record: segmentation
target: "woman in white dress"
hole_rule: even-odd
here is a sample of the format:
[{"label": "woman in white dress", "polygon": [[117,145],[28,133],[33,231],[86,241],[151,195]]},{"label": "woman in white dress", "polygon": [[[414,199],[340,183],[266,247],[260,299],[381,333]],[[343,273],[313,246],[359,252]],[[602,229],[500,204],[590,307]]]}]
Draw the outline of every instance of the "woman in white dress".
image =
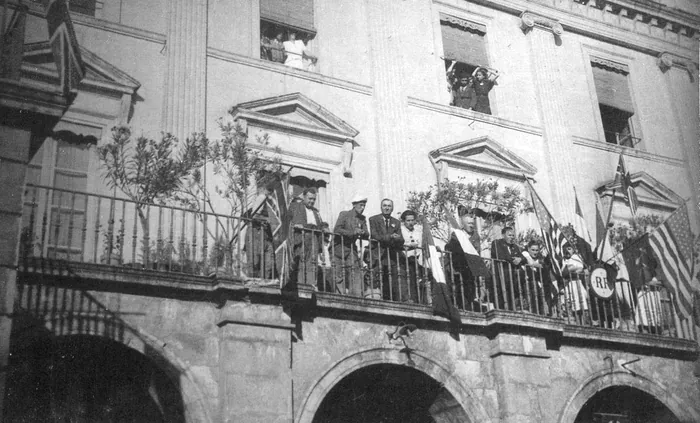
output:
[{"label": "woman in white dress", "polygon": [[305,69],[304,59],[307,59],[314,63],[318,60],[307,52],[307,48],[303,40],[296,39],[296,32],[289,32],[289,40],[284,42],[283,45],[286,56],[285,65],[299,69]]},{"label": "woman in white dress", "polygon": [[576,316],[576,320],[580,323],[585,323],[587,320],[587,312],[589,308],[588,301],[589,303],[588,293],[584,282],[588,277],[589,272],[580,255],[574,251],[573,245],[566,243],[563,246],[563,253],[564,259],[562,263],[562,272],[564,279],[564,287],[560,293],[561,311],[571,316]]}]

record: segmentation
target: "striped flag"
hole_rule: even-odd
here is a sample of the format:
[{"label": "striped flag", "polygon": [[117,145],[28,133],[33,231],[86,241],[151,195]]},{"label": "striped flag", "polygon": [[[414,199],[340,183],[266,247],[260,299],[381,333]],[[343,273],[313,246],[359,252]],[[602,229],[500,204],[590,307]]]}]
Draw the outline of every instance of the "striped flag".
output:
[{"label": "striped flag", "polygon": [[682,318],[687,319],[692,316],[693,308],[693,291],[691,283],[693,276],[693,250],[692,243],[693,237],[691,231],[687,208],[686,204],[683,204],[662,224],[649,234],[649,244],[658,263],[657,272],[657,278],[662,280],[667,288],[671,291],[675,299],[676,310]]},{"label": "striped flag", "polygon": [[631,175],[625,164],[622,152],[619,157],[619,160],[616,172],[616,178],[620,182],[622,191],[625,201],[628,205],[633,216],[636,216],[638,205],[638,199],[634,188],[631,184]]},{"label": "striped flag", "polygon": [[573,225],[576,232],[583,239],[590,244],[592,243],[591,235],[589,231],[584,217],[582,211],[577,195],[576,191],[574,186],[575,202],[575,213]]},{"label": "striped flag", "polygon": [[68,5],[66,0],[51,0],[47,7],[46,17],[48,25],[49,35],[49,40],[57,67],[61,89],[65,95],[76,92],[79,84],[85,74],[84,66],[81,56],[79,47],[70,16]]},{"label": "striped flag", "polygon": [[454,215],[446,211],[445,215],[448,222],[452,228],[451,236],[455,237],[461,246],[468,267],[474,277],[480,277],[489,278],[491,273],[478,252],[470,240],[465,231],[461,229],[459,223],[455,220]]},{"label": "striped flag", "polygon": [[275,180],[271,187],[265,203],[267,214],[267,218],[271,229],[277,267],[277,271],[280,277],[280,283],[282,287],[287,283],[289,275],[289,266],[290,262],[288,245],[289,225],[287,221],[288,195],[288,177],[284,176]]},{"label": "striped flag", "polygon": [[534,188],[528,180],[527,182],[531,193],[534,209],[540,225],[543,239],[546,247],[552,259],[553,270],[557,277],[561,277],[562,273],[561,264],[563,260],[563,245],[568,241],[559,226],[549,212]]},{"label": "striped flag", "polygon": [[460,314],[453,302],[451,293],[446,281],[444,270],[440,258],[440,254],[437,250],[430,228],[430,224],[424,220],[422,225],[423,229],[423,243],[424,259],[427,263],[426,264],[431,270],[430,272],[433,284],[432,296],[433,314],[447,318],[454,324],[461,324],[461,319]]},{"label": "striped flag", "polygon": [[601,205],[598,199],[596,199],[596,258],[603,262],[609,262],[615,255],[609,239],[607,225],[601,209]]}]

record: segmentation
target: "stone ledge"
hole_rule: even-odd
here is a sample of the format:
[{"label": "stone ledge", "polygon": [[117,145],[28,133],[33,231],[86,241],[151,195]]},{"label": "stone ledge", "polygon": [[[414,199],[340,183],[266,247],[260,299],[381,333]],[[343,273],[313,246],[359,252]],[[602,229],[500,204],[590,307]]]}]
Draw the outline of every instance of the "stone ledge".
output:
[{"label": "stone ledge", "polygon": [[243,65],[255,68],[277,73],[315,82],[325,85],[331,86],[366,95],[372,95],[374,89],[370,86],[361,84],[337,78],[326,76],[322,74],[294,68],[273,62],[246,56],[218,49],[211,47],[207,47],[207,56],[224,61]]},{"label": "stone ledge", "polygon": [[526,124],[499,117],[457,107],[424,100],[408,96],[408,105],[436,112],[464,118],[510,129],[539,136],[543,135],[543,131],[541,127]]},{"label": "stone ledge", "polygon": [[572,136],[574,144],[604,151],[612,152],[617,154],[624,152],[625,155],[633,157],[679,167],[684,167],[685,163],[683,160],[677,159],[670,157],[658,155],[641,150],[617,145],[593,139],[576,136]]},{"label": "stone ledge", "polygon": [[617,331],[599,328],[571,325],[566,325],[564,329],[562,343],[566,343],[566,340],[585,341],[593,341],[597,344],[605,344],[620,345],[652,349],[673,351],[685,355],[696,358],[700,352],[700,348],[696,341],[686,339],[663,336],[633,332]]}]

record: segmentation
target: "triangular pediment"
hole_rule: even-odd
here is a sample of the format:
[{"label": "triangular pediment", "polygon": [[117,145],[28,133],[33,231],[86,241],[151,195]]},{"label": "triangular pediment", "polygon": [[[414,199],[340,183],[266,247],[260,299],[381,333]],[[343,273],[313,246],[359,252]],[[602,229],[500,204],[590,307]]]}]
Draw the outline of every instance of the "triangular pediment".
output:
[{"label": "triangular pediment", "polygon": [[533,176],[537,171],[535,167],[496,141],[487,136],[483,136],[458,143],[435,150],[430,153],[431,157],[437,162],[446,162],[452,167],[472,170],[481,173],[507,176],[514,179],[524,179],[524,176]]},{"label": "triangular pediment", "polygon": [[250,123],[258,123],[297,132],[306,132],[343,141],[352,140],[360,132],[324,107],[300,93],[294,93],[238,104],[231,109],[230,113],[235,120],[244,120]]},{"label": "triangular pediment", "polygon": [[[127,93],[133,93],[140,87],[140,83],[131,76],[89,50],[81,46],[80,51],[85,71],[85,76],[80,84],[98,86],[102,89],[112,90]],[[24,50],[22,68],[22,76],[31,79],[44,80],[58,78],[57,69],[49,41],[36,43],[26,44]]]},{"label": "triangular pediment", "polygon": [[[634,188],[639,201],[643,205],[650,206],[656,208],[674,209],[684,202],[683,198],[677,194],[671,189],[644,171],[631,174],[631,184]],[[616,198],[622,197],[621,188],[621,184],[617,179],[613,179],[598,187],[596,190],[601,196],[611,196],[614,191]]]}]

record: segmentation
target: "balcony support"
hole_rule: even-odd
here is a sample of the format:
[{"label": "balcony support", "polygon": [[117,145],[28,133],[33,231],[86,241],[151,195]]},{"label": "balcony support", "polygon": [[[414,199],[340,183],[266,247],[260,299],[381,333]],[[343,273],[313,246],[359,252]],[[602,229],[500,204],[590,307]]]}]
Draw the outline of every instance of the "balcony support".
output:
[{"label": "balcony support", "polygon": [[575,208],[573,185],[573,169],[571,155],[573,144],[566,119],[562,112],[566,108],[561,94],[563,90],[560,81],[565,80],[559,66],[559,53],[557,46],[561,45],[564,31],[561,25],[555,20],[526,11],[521,16],[521,27],[529,39],[538,106],[543,127],[543,135],[547,160],[547,173],[556,177],[550,178],[550,200],[549,205],[553,205],[555,219],[562,225],[574,221],[573,215]]}]

